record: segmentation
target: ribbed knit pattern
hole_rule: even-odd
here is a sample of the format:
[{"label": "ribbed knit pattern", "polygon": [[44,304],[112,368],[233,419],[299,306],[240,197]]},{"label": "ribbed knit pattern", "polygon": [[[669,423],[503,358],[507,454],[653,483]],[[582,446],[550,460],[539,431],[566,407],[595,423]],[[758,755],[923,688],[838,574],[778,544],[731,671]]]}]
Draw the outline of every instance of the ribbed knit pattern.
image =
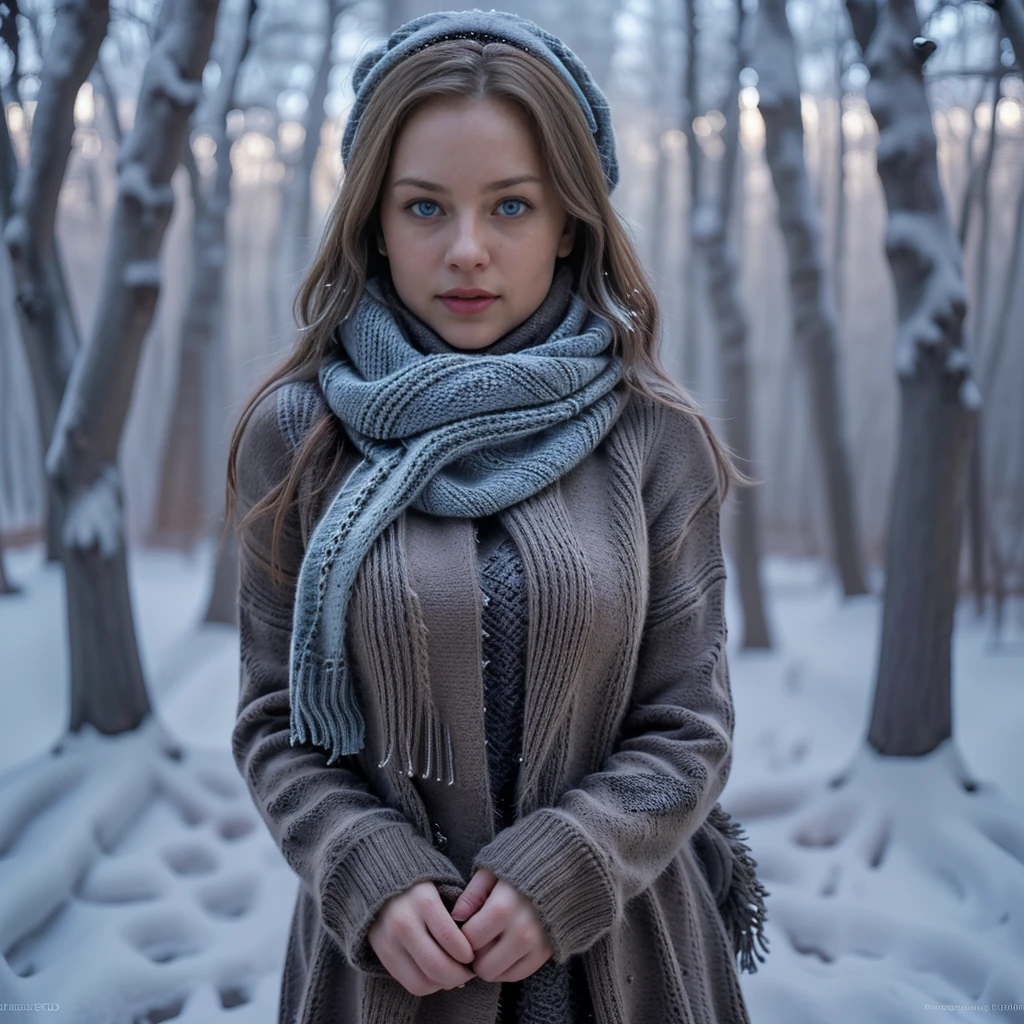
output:
[{"label": "ribbed knit pattern", "polygon": [[[483,639],[483,676],[488,769],[496,833],[514,821],[514,789],[520,766],[524,700],[523,696],[528,628],[528,601],[522,561],[514,541],[495,520],[489,520],[479,530],[502,538],[487,554],[481,554],[479,564],[480,586],[485,599],[482,615]],[[551,958],[525,980],[502,984],[500,1024],[589,1024],[594,1018],[579,958],[558,965]]]},{"label": "ribbed knit pattern", "polygon": [[[353,313],[340,328],[340,342],[322,361],[318,378],[326,401],[363,457],[321,516],[306,548],[297,585],[290,656],[293,743],[310,742],[330,751],[330,763],[364,748],[365,721],[352,687],[346,644],[347,603],[357,571],[374,541],[408,506],[436,516],[470,518],[496,513],[538,493],[584,459],[608,432],[621,407],[614,389],[622,377],[622,358],[612,354],[613,331],[608,319],[590,311],[574,292],[553,330],[542,334],[562,293],[552,290],[531,319],[540,340],[525,350],[497,356],[476,353],[428,354],[417,348],[402,330],[376,278],[368,282]],[[419,686],[413,696],[414,720],[403,724],[410,735],[419,732],[426,717],[430,734],[446,745],[445,724],[438,722],[428,694]]]}]

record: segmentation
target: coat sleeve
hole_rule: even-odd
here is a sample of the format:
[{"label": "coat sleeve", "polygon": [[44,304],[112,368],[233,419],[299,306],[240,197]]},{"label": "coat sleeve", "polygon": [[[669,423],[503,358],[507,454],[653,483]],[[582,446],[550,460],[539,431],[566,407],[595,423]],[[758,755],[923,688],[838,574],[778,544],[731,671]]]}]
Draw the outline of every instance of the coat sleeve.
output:
[{"label": "coat sleeve", "polygon": [[[295,584],[303,553],[302,531],[294,503],[284,525],[279,557],[287,580],[278,586],[260,562],[269,563],[272,516],[261,518],[244,532],[247,544],[239,543],[240,693],[232,741],[233,758],[269,831],[291,868],[317,899],[323,924],[353,966],[367,973],[388,974],[365,937],[383,903],[420,881],[434,880],[449,908],[465,884],[456,866],[415,831],[402,812],[382,802],[371,789],[354,756],[326,766],[327,752],[309,744],[290,744],[289,653]],[[296,443],[294,407],[284,405],[281,397],[273,393],[261,400],[240,441],[237,462],[237,523],[254,504],[288,474]]]},{"label": "coat sleeve", "polygon": [[630,702],[613,751],[598,771],[585,776],[553,806],[538,808],[503,830],[477,854],[472,869],[485,866],[533,900],[550,939],[554,961],[560,963],[590,947],[613,928],[626,904],[655,881],[708,815],[725,786],[731,763],[733,712],[725,647],[724,592],[726,577],[719,532],[720,499],[713,453],[700,425],[678,413],[663,434],[645,497],[648,511],[649,590],[647,611]]}]

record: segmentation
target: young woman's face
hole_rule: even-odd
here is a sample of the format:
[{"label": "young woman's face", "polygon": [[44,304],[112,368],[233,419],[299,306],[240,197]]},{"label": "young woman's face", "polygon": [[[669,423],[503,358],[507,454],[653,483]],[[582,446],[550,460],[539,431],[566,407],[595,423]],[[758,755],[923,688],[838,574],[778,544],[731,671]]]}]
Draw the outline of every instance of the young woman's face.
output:
[{"label": "young woman's face", "polygon": [[[512,104],[488,99],[445,99],[430,102],[411,115],[396,141],[380,205],[382,241],[396,291],[404,303],[453,347],[471,351],[485,348],[526,319],[540,306],[552,283],[556,257],[569,255],[574,241],[573,226],[547,178],[526,116]],[[495,298],[471,301],[445,297],[452,290],[482,290]]]}]

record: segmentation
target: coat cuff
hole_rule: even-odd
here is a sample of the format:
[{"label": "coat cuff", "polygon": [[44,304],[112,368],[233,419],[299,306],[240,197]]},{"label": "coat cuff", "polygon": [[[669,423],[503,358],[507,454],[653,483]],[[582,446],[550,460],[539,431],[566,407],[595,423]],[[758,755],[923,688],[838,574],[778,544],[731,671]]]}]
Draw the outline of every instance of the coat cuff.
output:
[{"label": "coat cuff", "polygon": [[473,863],[473,871],[482,866],[489,868],[497,877],[511,884],[534,903],[551,944],[553,961],[562,963],[587,949],[612,929],[618,913],[617,897],[611,876],[596,846],[572,819],[552,808],[540,808],[499,832],[496,837],[479,851]]},{"label": "coat cuff", "polygon": [[453,863],[404,823],[377,829],[358,840],[324,878],[321,896],[321,913],[325,927],[334,935],[350,964],[364,973],[390,976],[368,942],[367,935],[384,903],[419,882],[432,881],[437,884],[443,900],[450,910],[466,883]]}]

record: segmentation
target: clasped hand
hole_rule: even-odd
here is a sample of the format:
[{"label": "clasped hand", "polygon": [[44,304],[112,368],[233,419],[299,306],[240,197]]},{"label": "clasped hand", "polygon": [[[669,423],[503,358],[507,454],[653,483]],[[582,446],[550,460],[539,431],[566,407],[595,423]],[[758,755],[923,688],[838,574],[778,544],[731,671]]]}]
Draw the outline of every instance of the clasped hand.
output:
[{"label": "clasped hand", "polygon": [[[411,993],[421,996],[462,986],[475,976],[489,982],[516,982],[534,973],[553,953],[533,902],[510,884],[497,878],[488,868],[479,868],[449,914],[434,883],[422,881],[385,903],[368,933],[368,940],[386,970]],[[465,922],[460,931],[457,922]]]}]

